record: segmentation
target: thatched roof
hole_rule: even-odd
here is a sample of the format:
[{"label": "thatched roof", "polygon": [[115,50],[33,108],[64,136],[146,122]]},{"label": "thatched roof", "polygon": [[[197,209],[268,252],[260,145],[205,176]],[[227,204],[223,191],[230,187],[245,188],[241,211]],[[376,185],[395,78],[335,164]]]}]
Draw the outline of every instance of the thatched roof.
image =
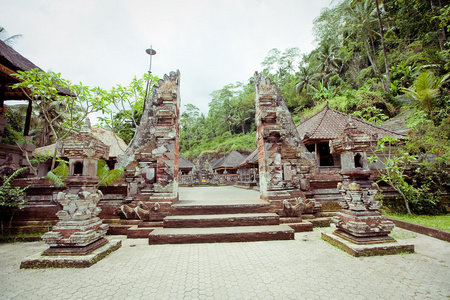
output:
[{"label": "thatched roof", "polygon": [[[92,134],[105,144],[110,147],[109,157],[116,157],[124,154],[124,150],[127,148],[127,144],[123,140],[117,136],[111,131],[103,128],[92,128]],[[53,155],[55,148],[55,144],[54,144],[43,147],[37,148],[33,153],[44,155],[50,154]]]},{"label": "thatched roof", "polygon": [[[42,73],[43,70],[2,41],[0,39],[0,69],[2,84],[4,84],[6,88],[4,95],[3,100],[30,100],[20,89],[15,89],[13,90],[10,86],[19,82],[20,81],[11,75],[15,74],[19,71],[27,71],[38,68]],[[73,96],[68,89],[57,88],[60,94],[71,96]]]},{"label": "thatched roof", "polygon": [[396,137],[401,139],[405,137],[402,135],[361,120],[357,118],[332,109],[327,104],[320,112],[298,125],[297,130],[304,143],[322,140],[331,140],[336,138],[342,134],[350,119],[356,129],[369,135],[377,134],[380,139],[386,136]]},{"label": "thatched roof", "polygon": [[193,169],[194,165],[194,164],[189,161],[181,155],[179,155],[179,169]]},{"label": "thatched roof", "polygon": [[237,151],[236,150],[232,150],[228,155],[223,158],[218,160],[213,166],[212,169],[214,170],[224,168],[233,168],[240,164],[245,158],[244,156]]},{"label": "thatched roof", "polygon": [[386,121],[380,126],[384,128],[384,129],[389,130],[395,132],[399,134],[406,135],[408,134],[408,129],[406,120],[408,116],[411,112],[411,110],[410,110],[399,115]]},{"label": "thatched roof", "polygon": [[249,167],[253,165],[257,165],[258,163],[258,148],[257,148],[240,163],[237,167],[241,168]]},{"label": "thatched roof", "polygon": [[32,69],[37,68],[42,71],[42,70],[33,63],[2,41],[0,39],[0,70],[2,81],[5,85],[6,89],[3,100],[28,100],[27,96],[17,89],[13,90],[9,87],[12,85],[19,82],[19,81],[10,75],[17,73],[17,71],[28,71]]}]

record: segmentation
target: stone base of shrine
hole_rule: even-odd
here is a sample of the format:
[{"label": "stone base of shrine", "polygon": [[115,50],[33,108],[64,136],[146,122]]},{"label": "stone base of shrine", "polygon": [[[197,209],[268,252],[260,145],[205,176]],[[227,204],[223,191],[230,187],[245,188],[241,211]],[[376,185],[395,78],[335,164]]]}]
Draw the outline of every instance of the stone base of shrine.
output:
[{"label": "stone base of shrine", "polygon": [[414,253],[414,245],[402,241],[398,241],[390,237],[393,240],[389,240],[389,242],[383,242],[381,241],[377,243],[357,244],[336,234],[322,233],[322,239],[328,242],[334,246],[348,253],[353,256],[357,257],[362,256],[374,256],[389,255],[403,253]]},{"label": "stone base of shrine", "polygon": [[362,245],[370,244],[391,243],[396,242],[396,240],[388,235],[372,236],[367,236],[363,237],[355,236],[349,233],[339,229],[338,229],[333,232],[334,236],[335,235],[346,240],[355,244]]},{"label": "stone base of shrine", "polygon": [[[82,251],[72,251],[72,253],[67,251],[59,253],[53,252],[49,255],[48,253],[44,254],[47,251],[52,248],[47,249],[44,253],[39,253],[25,258],[21,263],[20,268],[84,268],[89,267],[96,263],[114,251],[120,248],[122,244],[121,240],[109,240],[103,239],[107,241],[102,245],[95,247],[86,254],[80,254]],[[93,244],[83,247],[84,248],[91,246]]]},{"label": "stone base of shrine", "polygon": [[88,245],[84,246],[64,246],[50,247],[42,253],[42,255],[47,256],[70,255],[70,256],[79,255],[85,255],[89,254],[99,248],[108,243],[108,240],[105,238],[100,238],[100,239]]}]

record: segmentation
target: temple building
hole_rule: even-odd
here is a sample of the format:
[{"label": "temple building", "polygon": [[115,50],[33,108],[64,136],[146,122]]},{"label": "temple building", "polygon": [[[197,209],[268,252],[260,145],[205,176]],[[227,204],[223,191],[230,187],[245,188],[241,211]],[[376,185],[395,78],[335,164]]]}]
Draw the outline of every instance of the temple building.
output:
[{"label": "temple building", "polygon": [[316,162],[316,166],[324,170],[326,169],[331,170],[335,169],[339,170],[341,167],[341,157],[336,153],[332,153],[330,146],[330,141],[339,137],[344,131],[350,121],[356,129],[360,131],[373,136],[377,141],[387,136],[401,139],[405,136],[382,128],[354,117],[332,109],[329,107],[328,104],[318,113],[310,118],[303,121],[297,126],[297,130],[300,135],[303,143],[309,151],[315,154]]}]

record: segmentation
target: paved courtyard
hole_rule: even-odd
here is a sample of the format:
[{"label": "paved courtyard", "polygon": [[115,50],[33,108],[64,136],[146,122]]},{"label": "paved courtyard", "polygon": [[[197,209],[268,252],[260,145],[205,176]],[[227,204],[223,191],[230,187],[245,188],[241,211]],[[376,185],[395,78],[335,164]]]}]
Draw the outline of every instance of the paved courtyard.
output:
[{"label": "paved courtyard", "polygon": [[309,233],[297,233],[295,240],[286,241],[210,244],[160,245],[149,246],[146,239],[127,239],[123,236],[109,237],[123,239],[123,247],[88,269],[19,269],[20,262],[25,257],[44,250],[48,247],[42,242],[7,244],[0,245],[0,299],[7,299],[353,299],[450,299],[450,244],[439,240],[400,229],[395,229],[393,235],[416,244],[416,254],[355,258],[332,246],[320,239],[320,232],[333,230],[330,228],[321,228]]}]

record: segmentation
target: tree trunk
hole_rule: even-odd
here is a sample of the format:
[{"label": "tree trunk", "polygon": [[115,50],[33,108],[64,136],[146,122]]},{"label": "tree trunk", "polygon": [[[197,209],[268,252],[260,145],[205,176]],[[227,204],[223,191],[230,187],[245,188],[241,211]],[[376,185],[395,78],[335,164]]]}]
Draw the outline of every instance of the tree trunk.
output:
[{"label": "tree trunk", "polygon": [[378,20],[380,33],[382,48],[384,57],[386,72],[386,77],[384,81],[383,82],[384,90],[385,92],[389,92],[390,86],[390,80],[389,63],[387,58],[387,54],[385,44],[383,28],[381,18],[381,16],[378,4],[378,0],[375,0],[375,4],[377,12],[377,16]]},{"label": "tree trunk", "polygon": [[375,74],[379,77],[382,82],[383,82],[383,79],[381,73],[379,69],[376,61],[376,57],[373,57],[372,54],[371,47],[374,48],[372,38],[370,38],[370,44],[369,42],[365,42],[364,44],[366,48],[366,53],[367,51],[368,58],[371,64]]},{"label": "tree trunk", "polygon": [[[442,27],[440,31],[441,31],[441,34],[438,34],[438,39],[441,51],[447,50],[445,48],[444,41],[446,40],[446,36],[444,27]],[[435,12],[434,4],[432,0],[430,0],[430,5],[434,16],[437,17],[437,16]],[[439,31],[440,27],[439,23],[435,20],[434,19],[435,26],[437,31]]]}]

